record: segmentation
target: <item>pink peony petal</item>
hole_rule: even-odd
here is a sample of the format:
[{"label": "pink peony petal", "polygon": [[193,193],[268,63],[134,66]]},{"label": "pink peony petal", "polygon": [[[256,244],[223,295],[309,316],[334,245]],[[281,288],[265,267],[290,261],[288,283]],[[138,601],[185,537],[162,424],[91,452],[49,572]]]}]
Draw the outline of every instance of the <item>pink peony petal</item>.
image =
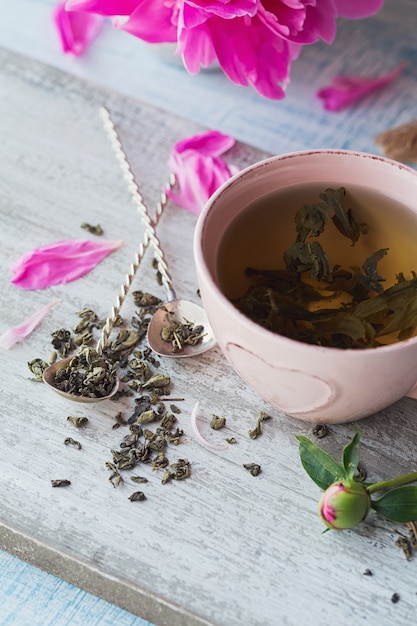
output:
[{"label": "pink peony petal", "polygon": [[129,19],[122,24],[120,28],[149,43],[162,43],[166,42],[173,43],[177,40],[177,29],[173,17],[177,14],[176,2],[160,2],[156,8],[154,0],[138,0],[136,9],[132,11]]},{"label": "pink peony petal", "polygon": [[50,303],[18,325],[10,328],[0,336],[0,348],[9,349],[18,342],[33,332],[40,323],[49,310],[55,305],[61,302],[58,300]]},{"label": "pink peony petal", "polygon": [[64,53],[80,56],[84,53],[99,33],[103,25],[104,21],[103,17],[84,12],[71,12],[67,10],[65,2],[59,2],[53,12],[53,17],[60,39],[61,46]]},{"label": "pink peony petal", "polygon": [[212,156],[220,156],[235,145],[235,140],[231,136],[225,135],[217,131],[208,131],[206,133],[195,135],[183,140],[181,140],[175,144],[174,149],[176,152],[181,153],[187,150],[193,150],[205,155]]},{"label": "pink peony petal", "polygon": [[180,206],[198,215],[207,201],[214,192],[238,170],[226,164],[219,156],[236,144],[233,138],[215,131],[210,131],[203,134],[194,136],[176,143],[169,160],[169,166],[176,178],[178,191],[171,190],[169,194],[170,198]]},{"label": "pink peony petal", "polygon": [[97,242],[89,240],[63,240],[29,251],[18,260],[11,268],[14,275],[10,282],[23,289],[42,289],[51,286],[71,282],[88,273],[109,254],[123,245],[123,241],[103,241]]},{"label": "pink peony petal", "polygon": [[358,76],[338,75],[333,78],[330,86],[320,89],[315,95],[322,100],[323,107],[329,111],[339,111],[350,106],[363,97],[385,86],[394,80],[402,71],[407,63],[402,62],[395,70],[381,77],[366,77]]}]

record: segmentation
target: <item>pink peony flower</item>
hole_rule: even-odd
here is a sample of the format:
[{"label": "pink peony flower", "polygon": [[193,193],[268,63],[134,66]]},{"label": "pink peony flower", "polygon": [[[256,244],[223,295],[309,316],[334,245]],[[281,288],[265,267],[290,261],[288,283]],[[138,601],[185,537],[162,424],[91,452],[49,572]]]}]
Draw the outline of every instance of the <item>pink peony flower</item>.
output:
[{"label": "pink peony flower", "polygon": [[173,191],[169,193],[171,199],[179,205],[198,215],[210,196],[227,180],[235,173],[235,169],[228,165],[219,157],[234,145],[235,141],[232,137],[222,134],[217,131],[210,131],[204,134],[196,135],[176,143],[169,160],[169,166],[176,178],[178,188],[178,192]]},{"label": "pink peony flower", "polygon": [[285,89],[289,81],[291,62],[297,58],[301,46],[313,43],[320,39],[330,43],[335,39],[337,18],[360,19],[374,14],[382,7],[384,0],[119,0],[69,0],[66,4],[67,9],[73,11],[86,11],[102,15],[125,16],[126,20],[117,23],[118,27],[150,43],[167,42],[178,42],[177,52],[181,54],[186,69],[193,74],[217,60],[221,68],[231,81],[241,85],[251,85],[260,93],[269,98],[279,99],[285,97]]},{"label": "pink peony flower", "polygon": [[53,19],[59,35],[62,49],[64,53],[72,54],[76,56],[82,55],[99,33],[103,25],[103,18],[84,12],[68,12],[65,7],[65,2],[59,2],[53,12]]},{"label": "pink peony flower", "polygon": [[378,90],[392,82],[402,71],[406,64],[403,62],[393,71],[381,77],[368,77],[356,76],[338,75],[334,77],[330,86],[320,89],[316,94],[318,98],[322,100],[323,106],[327,111],[339,111],[350,106],[360,99],[374,91]]}]

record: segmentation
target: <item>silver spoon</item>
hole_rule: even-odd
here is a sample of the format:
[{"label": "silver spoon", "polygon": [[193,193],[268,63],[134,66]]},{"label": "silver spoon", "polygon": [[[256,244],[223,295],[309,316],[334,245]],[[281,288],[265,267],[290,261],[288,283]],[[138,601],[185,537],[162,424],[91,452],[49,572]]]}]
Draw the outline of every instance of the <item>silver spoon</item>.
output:
[{"label": "silver spoon", "polygon": [[[146,232],[143,240],[126,275],[116,300],[102,330],[101,335],[96,347],[96,351],[98,355],[102,355],[105,348],[109,343],[109,337],[135,277],[150,241],[148,233]],[[59,370],[66,367],[74,358],[73,356],[58,361],[46,368],[43,374],[43,380],[48,387],[65,398],[74,401],[84,403],[90,403],[107,400],[117,393],[119,386],[119,379],[115,376],[115,384],[111,390],[107,395],[99,397],[89,397],[63,391],[56,387],[56,375]],[[154,220],[152,226],[157,225],[167,203],[167,191],[172,187],[173,181],[170,181],[165,190],[162,192],[161,197],[156,209]]]},{"label": "silver spoon", "polygon": [[[128,185],[130,192],[143,221],[150,242],[154,249],[154,253],[162,280],[167,292],[167,302],[157,310],[149,323],[147,337],[149,347],[156,353],[161,356],[182,358],[198,355],[214,347],[216,341],[204,309],[195,303],[182,299],[178,299],[176,295],[164,252],[152,221],[126,155],[123,149],[116,130],[109,113],[106,109],[101,108],[100,113],[114,151]],[[183,339],[188,327],[193,338]],[[170,185],[175,184],[175,178],[171,176]],[[172,329],[172,340],[165,340],[167,335],[171,336]]]}]

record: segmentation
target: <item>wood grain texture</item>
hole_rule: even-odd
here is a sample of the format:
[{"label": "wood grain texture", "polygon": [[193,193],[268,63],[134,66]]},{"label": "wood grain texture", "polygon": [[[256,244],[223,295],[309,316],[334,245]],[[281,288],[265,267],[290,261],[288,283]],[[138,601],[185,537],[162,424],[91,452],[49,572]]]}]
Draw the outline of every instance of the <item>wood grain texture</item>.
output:
[{"label": "wood grain texture", "polygon": [[[0,547],[160,625],[274,626],[306,623],[327,624],[329,615],[339,625],[407,623],[416,613],[415,562],[406,563],[389,525],[374,515],[354,532],[324,534],[315,511],[319,494],[298,463],[295,433],[311,435],[311,427],[272,410],[233,373],[218,348],[192,361],[163,362],[162,367],[174,380],[173,394],[185,397],[179,421],[186,434],[186,443],[169,452],[170,459],[187,458],[192,464],[191,480],[161,485],[161,475],[145,465],[140,472],[148,477],[145,503],[132,503],[127,500],[135,485],[112,488],[104,465],[125,434],[111,429],[117,410],[128,416],[132,406],[129,400],[86,407],[74,405],[28,379],[27,360],[49,355],[49,334],[57,328],[74,325],[77,310],[88,304],[104,318],[142,235],[141,225],[98,118],[98,106],[105,105],[113,114],[129,157],[149,204],[155,203],[168,174],[165,164],[174,141],[202,130],[202,126],[80,81],[61,72],[4,51],[0,53],[0,194],[1,324],[6,329],[58,297],[63,302],[49,313],[38,330],[24,343],[1,355],[0,492]],[[64,238],[85,236],[79,225],[85,221],[102,224],[107,239],[124,239],[125,245],[78,282],[38,292],[22,292],[9,284],[11,263],[29,248]],[[407,399],[361,422],[364,461],[370,481],[416,470],[415,401]],[[192,236],[196,217],[170,204],[158,228],[179,295],[197,300],[192,254]],[[223,451],[206,450],[193,438],[188,417],[196,400],[200,401],[204,419],[201,428],[206,437],[223,443],[224,432],[212,432],[207,425],[212,412],[227,417],[227,433],[239,442]],[[323,448],[338,455],[352,433],[348,426],[337,426],[323,442]],[[240,143],[228,158],[242,167],[263,157],[266,153]],[[157,291],[149,253],[137,277],[135,287]],[[247,435],[261,409],[273,415],[261,438],[252,442]],[[89,425],[76,433],[66,420],[67,415],[88,415]],[[260,462],[263,472],[255,479],[241,467],[244,462]],[[72,483],[68,489],[51,489],[50,479],[67,477]],[[73,436],[82,442],[82,451],[63,445],[66,436]],[[131,301],[122,312],[128,320],[135,311]],[[402,600],[394,606],[389,598],[397,591]],[[372,578],[362,575],[366,567],[374,571]]]}]

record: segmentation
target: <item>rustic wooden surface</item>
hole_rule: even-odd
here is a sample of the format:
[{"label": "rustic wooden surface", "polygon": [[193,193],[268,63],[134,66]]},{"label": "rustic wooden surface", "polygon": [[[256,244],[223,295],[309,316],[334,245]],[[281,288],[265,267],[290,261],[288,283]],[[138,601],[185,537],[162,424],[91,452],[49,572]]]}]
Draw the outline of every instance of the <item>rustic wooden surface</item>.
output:
[{"label": "rustic wooden surface", "polygon": [[[49,355],[49,334],[58,327],[74,325],[76,311],[86,304],[105,317],[143,232],[98,117],[98,106],[105,104],[113,114],[148,203],[155,203],[168,174],[166,163],[173,142],[203,129],[200,125],[93,85],[5,50],[0,53],[0,180],[1,332],[56,298],[62,299],[27,342],[1,354],[0,491],[0,547],[158,625],[266,626],[328,623],[330,617],[336,624],[405,624],[414,618],[417,604],[416,559],[407,562],[394,541],[398,538],[391,525],[374,515],[354,531],[324,534],[315,510],[319,492],[306,476],[298,460],[295,433],[311,435],[311,427],[270,409],[231,370],[218,348],[192,361],[163,362],[162,369],[173,376],[173,394],[185,397],[179,421],[186,434],[185,444],[169,451],[170,460],[188,458],[193,472],[190,480],[161,485],[161,474],[146,467],[137,472],[148,476],[145,503],[131,503],[127,498],[137,487],[127,483],[113,490],[104,464],[125,433],[110,428],[119,409],[127,416],[132,406],[129,400],[85,407],[70,403],[29,379],[28,360]],[[86,237],[79,224],[85,221],[102,224],[107,239],[124,239],[125,245],[84,278],[73,283],[36,292],[23,292],[10,285],[10,264],[29,248],[64,238]],[[415,400],[404,399],[392,407],[359,423],[363,433],[362,459],[371,481],[416,470]],[[178,294],[197,300],[191,241],[196,217],[170,204],[157,230],[168,255]],[[397,104],[394,95],[380,101],[370,125],[374,129],[411,118],[416,77],[410,72],[403,81],[404,104]],[[295,123],[279,140],[283,149],[330,144],[339,119],[316,116],[310,132],[304,122],[297,146]],[[235,436],[239,443],[222,451],[207,450],[196,441],[190,427],[190,412],[197,399],[202,404],[202,433],[213,441],[222,442],[226,433],[211,431],[207,424],[213,412],[227,417],[227,436]],[[367,115],[352,114],[347,131],[339,131],[337,146],[372,149],[372,132],[365,133]],[[352,435],[348,425],[333,427],[322,446],[337,455]],[[228,158],[242,167],[267,153],[240,143]],[[134,286],[158,292],[148,253]],[[262,408],[273,416],[258,441],[250,440],[247,433]],[[89,426],[76,432],[66,420],[67,415],[88,415]],[[260,462],[263,471],[256,479],[242,468],[244,462]],[[50,479],[69,478],[73,484],[67,489],[51,489]],[[62,444],[67,435],[82,441],[81,451]],[[307,106],[302,98],[293,114],[305,119]],[[135,310],[130,299],[122,312],[128,320]],[[259,123],[259,145],[271,150]],[[401,595],[397,605],[390,601],[394,591]],[[362,574],[369,567],[373,577]]]}]

